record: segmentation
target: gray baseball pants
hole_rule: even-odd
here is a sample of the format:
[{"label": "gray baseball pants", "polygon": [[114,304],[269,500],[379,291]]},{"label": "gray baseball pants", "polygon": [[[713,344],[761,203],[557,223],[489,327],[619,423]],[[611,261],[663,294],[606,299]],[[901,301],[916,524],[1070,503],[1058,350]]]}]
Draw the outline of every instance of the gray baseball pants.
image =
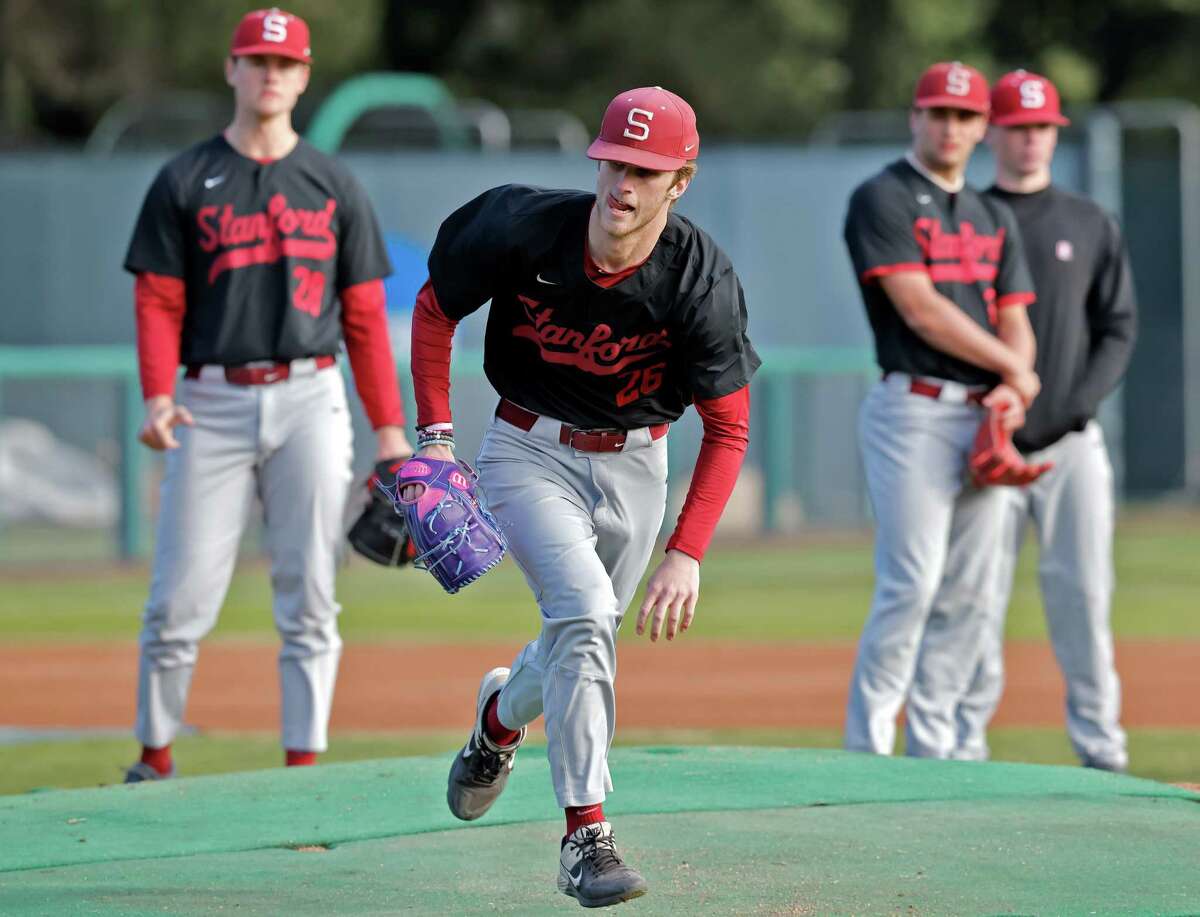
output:
[{"label": "gray baseball pants", "polygon": [[199,378],[181,380],[179,401],[191,411],[196,426],[175,428],[180,447],[167,453],[150,590],[141,628],[136,738],[145,746],[160,747],[171,743],[181,727],[200,640],[214,627],[233,573],[238,545],[256,497],[264,507],[275,624],[283,642],[279,658],[283,747],[294,750],[325,751],[327,728],[341,647],[336,621],[340,608],[334,597],[336,560],[343,534],[343,513],[351,476],[352,429],[343,380],[336,366],[316,371],[311,361],[300,360],[288,379],[268,385],[243,386],[226,383],[220,367],[204,367]]},{"label": "gray baseball pants", "polygon": [[893,374],[872,386],[859,412],[859,436],[868,490],[876,521],[875,586],[871,608],[859,644],[847,706],[845,748],[888,755],[893,751],[896,718],[903,705],[906,713],[906,752],[917,757],[950,757],[956,745],[955,709],[973,674],[997,573],[1001,531],[998,488],[977,489],[966,482],[967,459],[985,409],[962,400],[962,386],[948,386],[944,394],[959,398],[940,400],[910,392],[908,376]]},{"label": "gray baseball pants", "polygon": [[1038,570],[1044,609],[1053,648],[1065,681],[1067,732],[1075,752],[1084,763],[1112,769],[1124,769],[1128,763],[1125,734],[1119,723],[1120,685],[1115,667],[1110,615],[1114,581],[1112,546],[1114,519],[1113,472],[1099,425],[1093,421],[1083,431],[1071,433],[1049,447],[1028,456],[1030,463],[1055,462],[1054,469],[1026,488],[1000,488],[1003,494],[1003,564],[973,680],[957,706],[957,757],[982,761],[989,756],[985,730],[999,703],[1004,686],[1003,631],[1017,560],[1028,522],[1032,521],[1039,548]]},{"label": "gray baseball pants", "polygon": [[528,433],[496,417],[487,429],[478,458],[481,490],[509,541],[510,551],[532,590],[541,615],[541,633],[518,653],[496,709],[501,723],[516,730],[544,714],[551,777],[559,806],[565,807],[601,803],[612,787],[607,762],[615,727],[616,634],[646,568],[665,512],[667,469],[666,436],[654,442],[647,429],[629,431],[623,451],[608,453],[582,452],[559,442],[560,422],[541,416]]}]

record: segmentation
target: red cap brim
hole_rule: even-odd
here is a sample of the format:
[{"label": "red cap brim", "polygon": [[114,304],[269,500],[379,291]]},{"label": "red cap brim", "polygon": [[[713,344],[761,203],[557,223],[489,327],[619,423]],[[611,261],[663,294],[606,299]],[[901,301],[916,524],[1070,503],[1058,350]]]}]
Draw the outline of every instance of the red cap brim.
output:
[{"label": "red cap brim", "polygon": [[672,157],[597,139],[587,148],[587,156],[594,160],[616,161],[656,171],[674,171],[682,167],[688,160],[678,157]]},{"label": "red cap brim", "polygon": [[990,103],[981,103],[973,102],[960,96],[946,94],[919,98],[914,101],[913,106],[920,109],[939,108],[960,109],[985,114],[989,111]]},{"label": "red cap brim", "polygon": [[1050,124],[1060,126],[1067,126],[1071,123],[1069,119],[1060,114],[1053,114],[1036,111],[1018,111],[1007,115],[993,116],[990,124],[1000,127],[1004,127],[1037,124]]},{"label": "red cap brim", "polygon": [[278,43],[271,43],[267,42],[249,46],[240,47],[230,51],[230,56],[234,57],[254,55],[273,56],[296,60],[306,63],[312,63],[311,55],[305,55],[300,52],[292,50],[282,46]]}]

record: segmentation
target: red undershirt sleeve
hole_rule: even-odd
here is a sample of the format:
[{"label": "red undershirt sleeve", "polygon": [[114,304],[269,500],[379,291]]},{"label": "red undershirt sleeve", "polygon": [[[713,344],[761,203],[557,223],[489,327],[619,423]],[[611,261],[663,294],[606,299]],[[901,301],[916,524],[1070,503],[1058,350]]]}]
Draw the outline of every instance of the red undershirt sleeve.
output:
[{"label": "red undershirt sleeve", "polygon": [[719,519],[733,490],[748,446],[750,406],[749,387],[745,386],[723,397],[696,401],[695,406],[702,420],[704,432],[701,447],[687,495],[674,532],[667,544],[667,550],[679,550],[701,562],[708,547]]},{"label": "red undershirt sleeve", "polygon": [[141,384],[144,400],[161,395],[173,396],[176,372],[180,362],[180,341],[186,302],[184,283],[181,278],[139,271],[135,281],[135,305],[137,348]]},{"label": "red undershirt sleeve", "polygon": [[373,430],[385,426],[404,426],[404,416],[399,389],[395,362],[391,351],[386,316],[386,297],[382,279],[375,279],[347,287],[340,292],[342,308],[341,324],[356,388]]},{"label": "red undershirt sleeve", "polygon": [[450,372],[452,339],[457,323],[446,316],[439,303],[431,281],[427,280],[417,296],[413,314],[411,336],[411,367],[413,376],[414,396],[417,406],[417,425],[423,427],[437,423],[452,423],[450,403]]}]

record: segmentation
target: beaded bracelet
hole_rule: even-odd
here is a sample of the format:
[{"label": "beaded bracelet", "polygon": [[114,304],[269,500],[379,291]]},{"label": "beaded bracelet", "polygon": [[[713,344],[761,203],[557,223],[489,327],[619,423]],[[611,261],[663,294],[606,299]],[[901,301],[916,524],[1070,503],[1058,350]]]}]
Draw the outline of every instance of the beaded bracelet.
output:
[{"label": "beaded bracelet", "polygon": [[417,442],[418,448],[424,448],[431,445],[444,445],[453,449],[455,444],[452,430],[422,430],[418,430],[418,435]]}]

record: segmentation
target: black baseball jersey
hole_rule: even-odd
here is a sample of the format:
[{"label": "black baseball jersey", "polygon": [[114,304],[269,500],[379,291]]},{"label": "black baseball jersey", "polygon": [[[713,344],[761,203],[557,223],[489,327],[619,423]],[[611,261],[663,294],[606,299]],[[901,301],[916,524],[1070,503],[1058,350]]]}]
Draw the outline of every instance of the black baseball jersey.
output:
[{"label": "black baseball jersey", "polygon": [[1019,194],[992,187],[987,193],[1011,207],[1021,229],[1023,244],[1039,299],[1029,313],[1037,343],[1036,369],[1043,387],[1026,416],[1026,425],[1014,434],[1014,443],[1025,452],[1047,447],[1072,430],[1081,430],[1094,415],[1101,400],[1116,386],[1128,366],[1136,335],[1136,301],[1128,257],[1116,222],[1091,201],[1051,186],[1035,193]]},{"label": "black baseball jersey", "polygon": [[373,211],[360,185],[341,164],[301,140],[289,155],[267,164],[240,155],[220,134],[181,153],[162,168],[145,198],[123,266],[131,272],[149,272],[184,279],[187,299],[181,339],[182,363],[235,365],[260,360],[280,361],[337,353],[341,335],[339,292],[347,287],[386,276],[392,270]]},{"label": "black baseball jersey", "polygon": [[843,234],[859,281],[874,338],[878,363],[883,370],[946,379],[970,385],[996,384],[997,374],[935,349],[912,331],[879,285],[878,278],[891,273],[916,270],[929,273],[936,289],[982,327],[994,333],[998,308],[1028,304],[1034,301],[1033,284],[1023,255],[1016,220],[1006,206],[966,186],[956,193],[946,192],[902,158],[859,186],[851,197]]},{"label": "black baseball jersey", "polygon": [[585,272],[586,233],[595,195],[577,191],[552,191],[512,185],[490,190],[456,211],[442,224],[428,262],[433,290],[446,316],[457,321],[491,300],[485,339],[485,372],[498,393],[528,409],[585,428],[634,428],[676,420],[692,400],[717,398],[746,386],[760,362],[747,336],[747,313],[743,290],[728,258],[712,240],[689,221],[674,212],[648,260],[632,275],[606,289],[590,281]]}]

